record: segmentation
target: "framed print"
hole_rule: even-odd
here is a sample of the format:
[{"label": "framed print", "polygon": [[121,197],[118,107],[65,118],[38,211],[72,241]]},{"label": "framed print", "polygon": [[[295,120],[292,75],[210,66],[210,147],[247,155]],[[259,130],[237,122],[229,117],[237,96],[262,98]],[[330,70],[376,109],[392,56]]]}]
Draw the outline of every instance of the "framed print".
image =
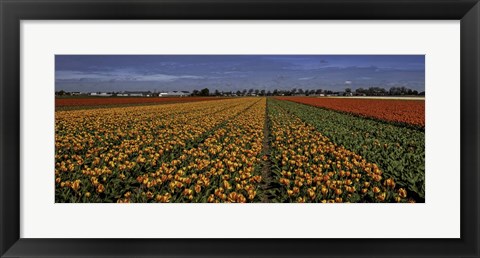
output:
[{"label": "framed print", "polygon": [[56,1],[2,0],[1,5],[1,187],[1,257],[52,256],[115,256],[138,257],[232,256],[239,257],[296,256],[301,257],[362,256],[377,257],[412,256],[478,257],[478,173],[479,25],[480,6],[477,1],[255,1]]}]

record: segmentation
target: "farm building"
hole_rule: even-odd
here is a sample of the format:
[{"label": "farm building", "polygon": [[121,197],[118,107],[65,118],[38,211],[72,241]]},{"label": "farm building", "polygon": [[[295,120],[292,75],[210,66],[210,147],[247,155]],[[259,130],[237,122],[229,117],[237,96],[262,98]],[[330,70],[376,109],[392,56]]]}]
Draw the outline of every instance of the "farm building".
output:
[{"label": "farm building", "polygon": [[152,96],[152,94],[151,92],[137,91],[125,91],[121,93],[116,94],[118,95],[116,96],[127,97],[148,97]]},{"label": "farm building", "polygon": [[104,97],[108,97],[112,96],[112,94],[103,92],[102,93],[98,93],[94,92],[89,94],[92,96],[97,96]]},{"label": "farm building", "polygon": [[188,96],[191,94],[187,91],[172,91],[168,92],[165,92],[159,93],[159,97],[181,97]]}]

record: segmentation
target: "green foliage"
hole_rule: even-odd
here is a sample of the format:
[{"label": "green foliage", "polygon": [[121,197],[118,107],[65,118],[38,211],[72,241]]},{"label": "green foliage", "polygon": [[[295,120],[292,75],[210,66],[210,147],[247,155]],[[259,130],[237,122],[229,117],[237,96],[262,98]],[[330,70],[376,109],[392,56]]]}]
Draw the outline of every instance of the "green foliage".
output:
[{"label": "green foliage", "polygon": [[357,117],[337,112],[286,101],[270,100],[287,110],[304,121],[314,126],[325,136],[335,143],[357,153],[370,162],[378,164],[386,176],[393,177],[399,186],[406,187],[413,196],[417,202],[425,202],[425,133],[421,131],[413,129]]}]

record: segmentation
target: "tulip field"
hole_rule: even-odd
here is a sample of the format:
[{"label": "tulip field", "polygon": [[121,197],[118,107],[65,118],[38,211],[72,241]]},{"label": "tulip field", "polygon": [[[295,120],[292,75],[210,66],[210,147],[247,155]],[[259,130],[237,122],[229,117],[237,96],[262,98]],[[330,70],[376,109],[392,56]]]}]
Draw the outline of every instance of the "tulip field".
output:
[{"label": "tulip field", "polygon": [[425,202],[425,114],[423,101],[391,100],[367,100],[301,97],[269,97],[207,98],[168,100],[172,103],[158,103],[142,100],[134,105],[108,106],[109,98],[99,108],[94,100],[62,100],[62,106],[75,107],[71,109],[56,109],[55,118],[55,202],[60,203],[243,203],[382,203],[402,203]]},{"label": "tulip field", "polygon": [[84,97],[66,97],[62,98],[55,98],[55,107],[60,110],[84,109],[89,108],[105,108],[127,106],[139,105],[156,104],[165,104],[187,102],[206,101],[213,100],[217,100],[222,99],[218,97],[214,98],[202,97],[190,97],[186,98],[182,97],[158,97],[156,98],[148,97]]},{"label": "tulip field", "polygon": [[375,99],[330,98],[319,98],[297,97],[282,97],[278,99],[286,100],[309,105],[326,108],[352,114],[359,116],[372,118],[397,123],[403,125],[408,125],[420,127],[425,127],[425,101],[421,100]]}]

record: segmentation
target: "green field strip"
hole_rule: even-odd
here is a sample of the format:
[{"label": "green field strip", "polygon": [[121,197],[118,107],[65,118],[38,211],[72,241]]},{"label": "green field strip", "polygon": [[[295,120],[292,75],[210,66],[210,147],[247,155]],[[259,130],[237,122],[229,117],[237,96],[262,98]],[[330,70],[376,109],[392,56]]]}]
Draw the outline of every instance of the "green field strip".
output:
[{"label": "green field strip", "polygon": [[[377,122],[384,123],[388,125],[392,125],[409,128],[410,129],[417,130],[423,132],[425,131],[425,128],[420,126],[414,125],[407,123],[392,121],[382,119],[373,117],[372,116],[364,115],[359,114],[345,111],[337,110],[334,109],[321,106],[315,106],[304,103],[302,103],[296,102],[292,100],[278,100],[281,101],[286,101],[301,105],[303,105],[320,109],[337,113],[344,115],[354,116],[355,117],[363,119],[371,120]],[[403,100],[406,101],[418,101],[416,100]]]},{"label": "green field strip", "polygon": [[287,101],[283,101],[274,99],[268,99],[268,101],[276,104],[303,120],[303,121],[316,127],[319,131],[333,142],[357,153],[366,159],[379,165],[383,171],[385,175],[393,178],[397,181],[399,186],[406,187],[417,202],[425,202],[425,133],[414,129],[362,118],[333,111]]}]

